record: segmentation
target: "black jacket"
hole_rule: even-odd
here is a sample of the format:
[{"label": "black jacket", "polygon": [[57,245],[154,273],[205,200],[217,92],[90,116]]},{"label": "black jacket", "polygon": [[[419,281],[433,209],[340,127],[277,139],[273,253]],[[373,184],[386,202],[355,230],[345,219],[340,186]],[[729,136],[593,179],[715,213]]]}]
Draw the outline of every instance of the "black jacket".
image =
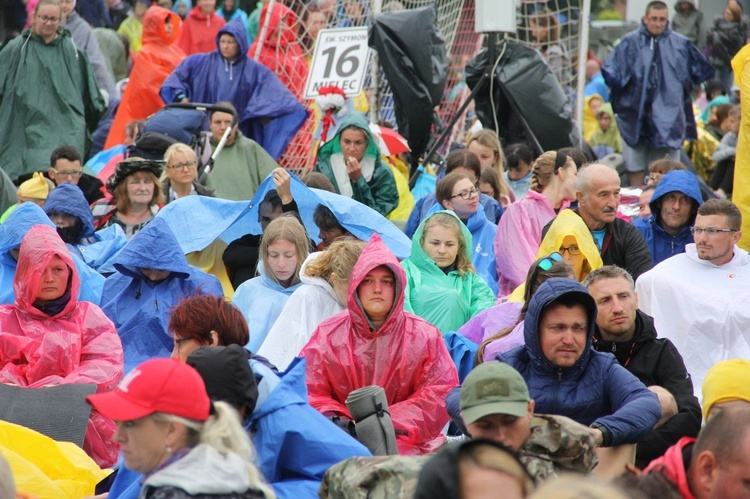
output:
[{"label": "black jacket", "polygon": [[[648,247],[644,237],[633,225],[619,218],[615,218],[614,222],[606,224],[606,233],[602,247],[601,254],[604,265],[616,265],[628,271],[635,281],[643,273],[651,269],[653,265]],[[554,219],[543,228],[542,239],[544,238]],[[574,209],[575,214],[579,214],[578,209]]]},{"label": "black jacket", "polygon": [[602,340],[599,329],[595,329],[593,347],[597,351],[613,353],[620,364],[633,374],[646,386],[657,385],[666,389],[674,396],[679,412],[662,426],[652,431],[646,439],[637,445],[636,464],[639,468],[644,467],[652,460],[663,455],[667,448],[684,436],[695,437],[700,429],[701,421],[701,410],[698,400],[694,395],[692,381],[679,352],[669,339],[658,338],[652,318],[638,309],[636,320],[636,329],[633,340],[621,342],[610,342]]}]

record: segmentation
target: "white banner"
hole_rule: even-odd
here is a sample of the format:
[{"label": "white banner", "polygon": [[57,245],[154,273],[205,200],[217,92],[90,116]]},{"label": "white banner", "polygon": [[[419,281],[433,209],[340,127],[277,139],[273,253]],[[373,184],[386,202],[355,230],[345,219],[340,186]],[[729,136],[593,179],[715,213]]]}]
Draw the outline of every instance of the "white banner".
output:
[{"label": "white banner", "polygon": [[330,86],[336,86],[343,90],[348,97],[358,95],[362,90],[366,73],[370,50],[367,43],[368,37],[368,27],[363,27],[321,30],[318,34],[312,63],[305,91],[305,99],[313,99],[318,96],[318,91],[321,87]]}]

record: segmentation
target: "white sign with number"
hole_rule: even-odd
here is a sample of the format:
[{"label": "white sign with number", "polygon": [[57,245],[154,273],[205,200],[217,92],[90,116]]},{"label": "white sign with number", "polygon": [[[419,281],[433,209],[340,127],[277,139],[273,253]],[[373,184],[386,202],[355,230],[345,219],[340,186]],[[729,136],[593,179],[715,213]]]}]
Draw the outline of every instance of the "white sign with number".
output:
[{"label": "white sign with number", "polygon": [[370,51],[367,43],[368,39],[368,31],[367,27],[350,28],[321,30],[318,34],[313,60],[306,87],[305,99],[313,99],[319,95],[318,91],[322,87],[333,85],[339,87],[350,97],[361,93],[365,77]]}]

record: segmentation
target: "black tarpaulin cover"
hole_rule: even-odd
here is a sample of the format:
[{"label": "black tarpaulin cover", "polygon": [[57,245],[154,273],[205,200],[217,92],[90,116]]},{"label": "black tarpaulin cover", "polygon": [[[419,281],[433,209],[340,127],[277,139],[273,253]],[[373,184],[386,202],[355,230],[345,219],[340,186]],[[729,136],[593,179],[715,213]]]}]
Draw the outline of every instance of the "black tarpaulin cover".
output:
[{"label": "black tarpaulin cover", "polygon": [[[579,140],[579,133],[574,121],[573,109],[559,83],[539,53],[524,45],[504,40],[497,46],[495,58],[502,53],[502,57],[495,71],[495,81],[493,85],[493,95],[500,136],[504,145],[519,142],[533,143],[501,89],[499,82],[503,83],[544,151],[555,150],[565,147],[578,146]],[[495,124],[492,114],[489,80],[478,93],[475,99],[477,114],[483,125],[488,128],[494,128]],[[483,50],[466,65],[466,78],[468,86],[473,89],[477,84],[488,62],[487,50]]]},{"label": "black tarpaulin cover", "polygon": [[426,150],[430,138],[433,115],[433,108],[441,103],[448,72],[448,57],[444,40],[437,24],[437,12],[434,5],[421,8],[378,15],[369,33],[369,46],[377,50],[380,63],[393,92],[395,111],[399,132],[407,139],[412,152],[412,164],[418,163],[419,158]]}]

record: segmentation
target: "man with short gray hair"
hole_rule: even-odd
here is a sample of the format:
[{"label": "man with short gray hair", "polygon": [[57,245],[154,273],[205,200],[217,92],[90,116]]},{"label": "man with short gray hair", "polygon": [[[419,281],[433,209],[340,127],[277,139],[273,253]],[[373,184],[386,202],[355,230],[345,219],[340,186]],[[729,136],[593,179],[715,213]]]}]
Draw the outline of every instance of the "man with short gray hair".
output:
[{"label": "man with short gray hair", "polygon": [[[620,200],[620,177],[614,169],[606,165],[594,163],[582,167],[578,172],[576,182],[578,208],[573,211],[580,216],[589,229],[602,257],[604,265],[617,265],[625,269],[635,278],[652,267],[650,252],[642,234],[632,225],[617,217],[617,211]],[[543,230],[542,239],[552,223],[551,221]]]},{"label": "man with short gray hair", "polygon": [[656,427],[637,447],[636,466],[642,468],[654,459],[663,455],[667,448],[685,436],[696,437],[701,425],[701,409],[697,399],[694,395],[692,382],[679,352],[669,339],[658,338],[652,318],[639,310],[632,277],[623,268],[610,265],[593,270],[583,282],[597,305],[596,327],[592,346],[596,351],[612,353],[620,364],[658,396],[663,415]]}]

